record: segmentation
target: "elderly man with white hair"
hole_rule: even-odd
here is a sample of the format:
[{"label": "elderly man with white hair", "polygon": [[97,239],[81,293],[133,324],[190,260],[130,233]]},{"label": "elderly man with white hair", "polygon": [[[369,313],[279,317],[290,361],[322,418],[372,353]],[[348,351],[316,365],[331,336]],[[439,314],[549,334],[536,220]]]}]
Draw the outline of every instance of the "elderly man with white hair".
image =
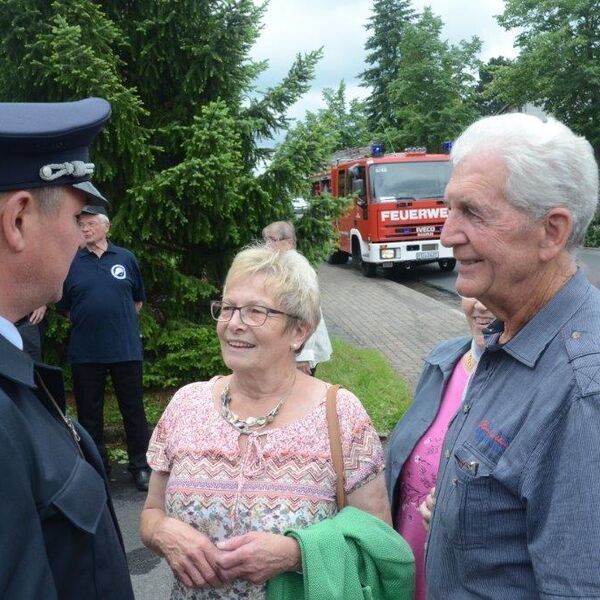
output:
[{"label": "elderly man with white hair", "polygon": [[107,375],[110,375],[125,428],[129,466],[134,485],[141,491],[148,491],[149,469],[146,458],[149,436],[143,401],[143,353],[138,314],[146,297],[141,272],[135,256],[128,250],[112,243],[107,237],[110,227],[110,221],[104,207],[86,206],[81,211],[79,223],[85,244],[75,256],[63,287],[63,297],[58,305],[59,309],[68,313],[71,324],[68,353],[73,379],[73,387],[79,421],[96,443],[109,475],[110,465],[104,441],[104,394]]},{"label": "elderly man with white hair", "polygon": [[449,214],[442,233],[442,243],[453,248],[458,267],[457,290],[461,295],[480,299],[498,318],[488,329],[486,348],[460,408],[447,433],[441,461],[426,559],[428,599],[507,598],[514,600],[541,598],[600,598],[600,346],[600,294],[577,267],[574,255],[596,210],[598,198],[598,169],[590,143],[553,119],[546,122],[520,113],[480,119],[462,134],[453,148],[454,173],[445,191]]}]

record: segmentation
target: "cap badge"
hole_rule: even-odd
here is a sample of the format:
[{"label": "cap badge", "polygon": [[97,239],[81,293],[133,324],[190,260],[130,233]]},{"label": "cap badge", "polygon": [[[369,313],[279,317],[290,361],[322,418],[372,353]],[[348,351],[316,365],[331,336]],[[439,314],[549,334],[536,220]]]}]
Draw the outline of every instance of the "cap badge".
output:
[{"label": "cap badge", "polygon": [[39,172],[40,178],[46,181],[51,181],[59,178],[65,176],[81,177],[94,174],[94,163],[86,163],[82,161],[73,161],[71,162],[49,164],[42,166]]}]

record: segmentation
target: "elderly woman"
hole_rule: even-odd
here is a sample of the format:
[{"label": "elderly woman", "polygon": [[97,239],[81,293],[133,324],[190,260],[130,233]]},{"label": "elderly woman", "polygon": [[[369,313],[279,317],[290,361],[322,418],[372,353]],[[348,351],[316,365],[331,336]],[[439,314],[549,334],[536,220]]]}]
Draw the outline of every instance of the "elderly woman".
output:
[{"label": "elderly woman", "polygon": [[[318,364],[330,360],[333,351],[325,322],[322,313],[318,325],[311,336],[307,339],[301,352],[296,355],[296,367],[314,377]],[[296,249],[297,241],[295,227],[290,221],[276,221],[263,228],[262,238],[266,245],[272,249],[284,251]]]},{"label": "elderly woman", "polygon": [[483,329],[493,321],[494,315],[480,302],[472,298],[462,298],[462,304],[472,336],[445,341],[435,347],[425,359],[425,365],[415,392],[413,403],[396,427],[390,438],[387,457],[386,482],[391,503],[394,527],[409,543],[414,553],[416,566],[416,589],[415,600],[425,600],[424,554],[427,525],[433,500],[432,489],[435,485],[441,450],[448,426],[462,402],[470,379],[484,350]]},{"label": "elderly woman", "polygon": [[[287,528],[305,528],[336,514],[335,473],[332,465],[324,401],[329,384],[298,371],[294,358],[320,321],[317,276],[304,257],[293,250],[283,252],[256,246],[238,253],[226,278],[222,300],[214,301],[211,306],[224,360],[232,374],[186,385],[176,393],[153,433],[147,457],[152,470],[149,492],[140,522],[143,542],[158,554],[164,556],[176,575],[171,599],[265,598],[264,582],[281,573],[303,569],[299,545],[294,538],[282,535]],[[340,390],[337,397],[348,503],[391,523],[383,476],[383,453],[377,434],[359,400],[350,391]]]}]

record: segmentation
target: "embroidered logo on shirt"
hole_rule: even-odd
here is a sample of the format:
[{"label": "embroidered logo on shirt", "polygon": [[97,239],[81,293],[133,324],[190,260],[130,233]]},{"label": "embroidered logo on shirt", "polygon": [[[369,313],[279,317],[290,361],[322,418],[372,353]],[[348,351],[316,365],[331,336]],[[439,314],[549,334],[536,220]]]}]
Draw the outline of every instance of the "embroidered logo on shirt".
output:
[{"label": "embroidered logo on shirt", "polygon": [[111,274],[117,279],[125,279],[126,277],[126,271],[124,266],[119,264],[115,264],[111,269]]},{"label": "embroidered logo on shirt", "polygon": [[495,427],[494,424],[487,420],[482,420],[475,432],[475,437],[478,442],[486,445],[492,449],[499,451],[498,446],[504,449],[508,448],[510,441],[511,440]]}]

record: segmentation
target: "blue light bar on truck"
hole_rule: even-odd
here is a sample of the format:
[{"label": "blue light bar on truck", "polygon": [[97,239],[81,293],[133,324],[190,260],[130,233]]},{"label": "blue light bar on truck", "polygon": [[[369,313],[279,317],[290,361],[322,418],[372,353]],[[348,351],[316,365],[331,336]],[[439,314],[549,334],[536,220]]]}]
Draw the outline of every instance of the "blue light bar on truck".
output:
[{"label": "blue light bar on truck", "polygon": [[378,144],[372,144],[371,147],[371,156],[374,157],[380,157],[384,156],[384,144],[380,143],[376,143]]}]

